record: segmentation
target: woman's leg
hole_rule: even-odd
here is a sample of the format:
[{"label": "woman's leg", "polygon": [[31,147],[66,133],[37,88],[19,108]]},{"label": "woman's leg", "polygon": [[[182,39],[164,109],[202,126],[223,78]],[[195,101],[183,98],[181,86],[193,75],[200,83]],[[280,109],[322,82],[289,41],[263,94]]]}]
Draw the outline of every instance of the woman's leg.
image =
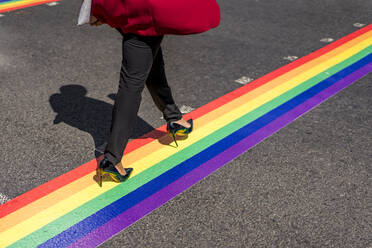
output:
[{"label": "woman's leg", "polygon": [[146,82],[146,85],[149,90],[154,102],[158,108],[163,114],[164,119],[168,122],[171,121],[177,121],[182,118],[182,114],[176,104],[172,96],[171,90],[168,84],[165,72],[163,56],[161,46],[156,55],[149,75]]},{"label": "woman's leg", "polygon": [[163,36],[157,36],[147,37],[130,34],[124,34],[123,37],[122,49],[123,55],[119,86],[112,113],[112,122],[107,146],[106,146],[104,155],[112,164],[116,165],[120,163],[123,153],[129,138],[134,128],[141,100],[141,95],[152,66],[154,57],[155,57],[159,49]]}]

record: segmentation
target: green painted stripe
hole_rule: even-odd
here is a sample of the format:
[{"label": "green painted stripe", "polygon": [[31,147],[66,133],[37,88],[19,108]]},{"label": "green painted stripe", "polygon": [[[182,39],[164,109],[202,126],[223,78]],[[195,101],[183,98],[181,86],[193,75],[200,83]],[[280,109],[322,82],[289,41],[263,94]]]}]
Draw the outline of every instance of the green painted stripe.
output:
[{"label": "green painted stripe", "polygon": [[180,152],[173,155],[137,175],[130,180],[121,184],[86,203],[54,221],[16,242],[10,247],[36,246],[46,241],[101,209],[129,193],[182,162],[200,152],[200,151],[213,144],[249,123],[315,85],[366,56],[372,52],[372,46],[369,47],[327,70],[306,81],[276,98],[252,111],[190,146]]}]

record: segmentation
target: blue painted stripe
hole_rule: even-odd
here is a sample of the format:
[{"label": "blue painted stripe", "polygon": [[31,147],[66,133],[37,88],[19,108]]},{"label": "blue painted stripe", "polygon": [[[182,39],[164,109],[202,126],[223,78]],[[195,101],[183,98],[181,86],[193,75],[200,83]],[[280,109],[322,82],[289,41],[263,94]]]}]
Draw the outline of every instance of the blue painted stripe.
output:
[{"label": "blue painted stripe", "polygon": [[371,62],[372,62],[372,53],[357,62],[314,86],[273,110],[221,140],[194,156],[183,162],[132,192],[123,197],[78,223],[72,226],[58,235],[40,245],[40,247],[53,247],[56,245],[63,247],[67,246],[125,211],[178,179],[209,160],[258,130],[307,100],[317,94],[336,83],[340,80]]}]

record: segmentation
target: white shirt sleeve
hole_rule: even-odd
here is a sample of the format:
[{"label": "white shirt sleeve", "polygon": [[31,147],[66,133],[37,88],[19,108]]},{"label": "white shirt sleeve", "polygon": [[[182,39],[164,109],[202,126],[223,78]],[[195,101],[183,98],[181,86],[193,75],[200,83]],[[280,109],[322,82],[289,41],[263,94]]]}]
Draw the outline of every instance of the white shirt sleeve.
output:
[{"label": "white shirt sleeve", "polygon": [[[81,7],[78,19],[78,24],[76,25],[81,25],[88,24],[96,20],[92,20],[91,13],[91,6],[92,0],[84,0]],[[95,19],[94,16],[93,18]]]}]

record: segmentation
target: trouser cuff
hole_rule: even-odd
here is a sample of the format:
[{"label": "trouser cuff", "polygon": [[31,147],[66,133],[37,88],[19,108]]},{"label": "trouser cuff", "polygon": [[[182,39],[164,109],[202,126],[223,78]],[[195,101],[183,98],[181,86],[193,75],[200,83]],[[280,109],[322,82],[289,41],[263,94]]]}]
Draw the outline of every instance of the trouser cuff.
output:
[{"label": "trouser cuff", "polygon": [[108,159],[114,166],[121,162],[121,160],[118,161],[118,160],[114,155],[109,152],[106,151],[104,155],[104,157]]},{"label": "trouser cuff", "polygon": [[170,104],[168,105],[167,105],[163,112],[163,116],[166,121],[168,122],[172,122],[177,121],[183,118],[181,117],[183,116],[176,104]]}]

